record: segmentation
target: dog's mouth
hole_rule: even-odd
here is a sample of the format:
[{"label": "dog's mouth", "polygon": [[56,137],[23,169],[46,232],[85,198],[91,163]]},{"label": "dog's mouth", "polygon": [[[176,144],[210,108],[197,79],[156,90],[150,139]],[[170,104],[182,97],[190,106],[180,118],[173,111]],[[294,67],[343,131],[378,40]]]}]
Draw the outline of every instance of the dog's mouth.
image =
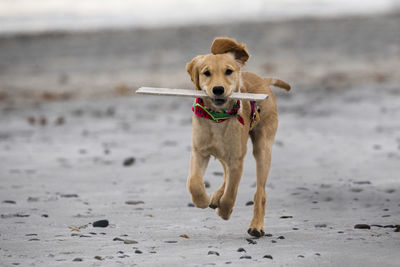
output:
[{"label": "dog's mouth", "polygon": [[225,104],[227,100],[226,98],[215,98],[214,97],[213,102],[216,106],[221,106]]}]

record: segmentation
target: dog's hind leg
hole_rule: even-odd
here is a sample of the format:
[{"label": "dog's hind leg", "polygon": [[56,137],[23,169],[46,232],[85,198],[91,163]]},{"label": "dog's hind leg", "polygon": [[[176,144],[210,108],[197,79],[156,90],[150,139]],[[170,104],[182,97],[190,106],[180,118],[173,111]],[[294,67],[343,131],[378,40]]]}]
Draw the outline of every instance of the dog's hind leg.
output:
[{"label": "dog's hind leg", "polygon": [[226,165],[224,162],[220,161],[223,167],[224,171],[224,179],[223,183],[220,188],[213,193],[211,199],[209,206],[210,208],[214,209],[218,207],[219,207],[219,203],[220,199],[221,198],[223,194],[225,189],[226,179],[226,174],[227,168],[226,170]]},{"label": "dog's hind leg", "polygon": [[192,200],[196,207],[203,208],[208,208],[210,201],[210,196],[206,193],[205,186],[203,181],[203,177],[209,161],[210,156],[204,156],[199,153],[195,151],[191,151],[190,168],[187,184],[188,189],[191,194]]},{"label": "dog's hind leg", "polygon": [[251,134],[251,138],[253,143],[253,154],[256,160],[257,183],[257,187],[256,192],[254,196],[254,204],[253,217],[248,230],[248,233],[253,236],[259,237],[264,235],[264,219],[265,213],[266,195],[265,188],[268,175],[270,167],[272,146],[273,142],[273,137],[269,138],[261,131],[259,131]]}]

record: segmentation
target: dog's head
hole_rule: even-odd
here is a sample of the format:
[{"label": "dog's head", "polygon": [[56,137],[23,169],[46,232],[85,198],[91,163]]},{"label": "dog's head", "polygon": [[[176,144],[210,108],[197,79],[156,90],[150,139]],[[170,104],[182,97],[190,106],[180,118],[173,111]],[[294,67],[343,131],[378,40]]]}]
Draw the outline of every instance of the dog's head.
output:
[{"label": "dog's head", "polygon": [[246,49],[245,45],[237,43],[235,40],[228,38],[216,38],[211,47],[212,54],[197,56],[192,61],[187,64],[186,69],[191,77],[191,79],[195,86],[196,90],[204,90],[212,99],[212,104],[218,109],[226,107],[228,96],[234,92],[238,92],[241,86],[240,73],[240,69],[250,57]]}]

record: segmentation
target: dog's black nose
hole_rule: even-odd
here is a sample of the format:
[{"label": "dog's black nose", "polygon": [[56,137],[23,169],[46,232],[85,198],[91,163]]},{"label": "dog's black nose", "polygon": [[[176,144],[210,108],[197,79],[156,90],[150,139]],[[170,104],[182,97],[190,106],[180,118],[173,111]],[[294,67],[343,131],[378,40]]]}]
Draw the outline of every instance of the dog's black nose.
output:
[{"label": "dog's black nose", "polygon": [[224,94],[224,87],[222,86],[217,86],[213,87],[213,91],[212,89],[214,95],[216,96],[220,96]]}]

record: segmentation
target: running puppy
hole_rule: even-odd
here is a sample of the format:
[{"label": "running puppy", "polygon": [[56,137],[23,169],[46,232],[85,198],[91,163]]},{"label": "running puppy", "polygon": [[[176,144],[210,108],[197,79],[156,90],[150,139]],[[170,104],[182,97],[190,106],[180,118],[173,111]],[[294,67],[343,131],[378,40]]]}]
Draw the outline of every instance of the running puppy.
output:
[{"label": "running puppy", "polygon": [[[278,125],[278,120],[275,96],[271,90],[270,84],[290,91],[290,85],[278,79],[268,78],[262,78],[252,73],[246,72],[241,72],[241,68],[250,57],[245,46],[229,38],[216,38],[211,47],[212,54],[196,56],[186,67],[196,90],[203,90],[211,97],[202,99],[198,98],[192,108],[194,112],[192,123],[193,133],[189,175],[187,184],[193,203],[200,208],[213,208],[222,219],[228,220],[232,212],[236,198],[243,168],[243,163],[247,150],[247,141],[250,136],[253,146],[253,154],[256,160],[257,172],[257,188],[254,197],[254,213],[248,231],[250,235],[259,237],[264,235],[264,221],[266,197],[265,188],[270,167],[272,146]],[[222,164],[224,171],[224,182],[210,197],[206,192],[203,181],[203,177],[211,155],[216,157]],[[227,98],[232,92],[253,93],[261,93],[270,95],[267,99],[257,103],[250,101],[238,101]]]}]

